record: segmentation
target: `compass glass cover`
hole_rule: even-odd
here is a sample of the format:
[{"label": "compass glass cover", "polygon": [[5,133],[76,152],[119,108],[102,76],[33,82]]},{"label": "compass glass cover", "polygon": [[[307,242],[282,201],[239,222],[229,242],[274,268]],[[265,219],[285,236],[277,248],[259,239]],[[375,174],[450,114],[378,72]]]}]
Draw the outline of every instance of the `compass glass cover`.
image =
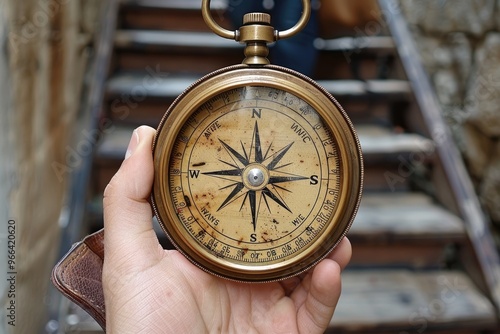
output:
[{"label": "compass glass cover", "polygon": [[[162,168],[167,170],[160,186],[169,217],[161,222],[172,242],[190,259],[202,268],[218,275],[239,280],[269,280],[282,278],[305,270],[326,255],[345,233],[351,220],[343,216],[341,194],[349,185],[344,175],[346,171],[342,151],[332,128],[308,102],[292,93],[276,87],[253,85],[245,85],[217,93],[192,110],[171,141],[168,156],[160,157]],[[165,220],[176,221],[165,225]]]}]

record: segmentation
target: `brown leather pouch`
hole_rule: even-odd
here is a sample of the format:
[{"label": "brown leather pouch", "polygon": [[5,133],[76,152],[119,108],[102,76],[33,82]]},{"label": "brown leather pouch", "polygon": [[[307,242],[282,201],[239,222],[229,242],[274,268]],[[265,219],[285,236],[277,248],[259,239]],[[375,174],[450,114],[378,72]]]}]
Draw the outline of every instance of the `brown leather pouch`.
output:
[{"label": "brown leather pouch", "polygon": [[104,330],[106,325],[104,298],[102,283],[102,270],[104,255],[104,229],[101,230],[84,238],[83,240],[73,245],[69,252],[65,255],[53,269],[51,279],[56,288],[64,295],[86,311],[93,317]]}]

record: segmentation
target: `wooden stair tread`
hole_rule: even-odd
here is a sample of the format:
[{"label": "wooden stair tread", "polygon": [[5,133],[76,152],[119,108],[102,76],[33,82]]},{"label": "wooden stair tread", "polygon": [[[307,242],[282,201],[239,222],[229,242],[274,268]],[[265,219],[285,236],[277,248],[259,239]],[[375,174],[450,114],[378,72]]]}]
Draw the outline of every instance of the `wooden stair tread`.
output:
[{"label": "wooden stair tread", "polygon": [[[131,29],[121,29],[116,31],[116,35],[115,46],[122,47],[126,47],[132,44],[137,45],[147,45],[166,46],[177,45],[197,47],[204,46],[222,47],[233,48],[242,46],[232,40],[224,39],[210,32],[186,31],[153,30]],[[325,39],[317,38],[313,44],[319,51],[338,52],[352,52],[357,54],[366,53],[395,52],[395,47],[392,38],[388,36],[373,36],[365,38],[353,37],[346,37],[331,39]],[[179,1],[179,3],[158,3],[155,1],[134,1],[131,3],[140,2],[140,6],[144,8],[175,9],[190,7],[185,5]]]},{"label": "wooden stair tread", "polygon": [[361,145],[364,154],[381,154],[413,152],[419,152],[430,155],[434,150],[434,145],[433,141],[420,135],[412,133],[395,133],[384,127],[375,125],[357,125],[356,129]]},{"label": "wooden stair tread", "polygon": [[[358,213],[348,235],[350,239],[356,243],[374,241],[380,242],[386,240],[404,242],[411,240],[420,242],[424,239],[443,240],[443,243],[464,240],[465,234],[463,223],[459,218],[435,204],[427,195],[420,193],[399,193],[395,194],[373,193],[363,197]],[[89,211],[100,220],[102,216],[102,194],[89,203]],[[123,131],[124,136],[131,134]]]},{"label": "wooden stair tread", "polygon": [[[176,75],[154,76],[139,72],[121,72],[113,75],[108,81],[106,87],[107,95],[112,97],[133,93],[135,87],[141,87],[147,88],[147,96],[151,98],[163,98],[173,100],[189,86],[199,79],[201,76],[188,76],[184,75],[180,76]],[[143,83],[146,77],[155,82],[146,86]]]},{"label": "wooden stair tread", "polygon": [[405,80],[392,79],[382,80],[372,79],[374,80],[318,80],[317,82],[336,97],[339,96],[367,97],[374,97],[379,96],[385,99],[406,99],[410,96],[411,90],[409,83]]},{"label": "wooden stair tread", "polygon": [[458,328],[471,326],[484,329],[491,328],[495,325],[496,321],[494,308],[488,299],[482,295],[467,276],[461,272],[455,271],[423,271],[417,272],[409,270],[345,270],[342,276],[342,294],[329,329],[333,332],[340,329],[366,333],[371,330],[392,329],[400,328],[420,330],[429,330],[452,326]]},{"label": "wooden stair tread", "polygon": [[117,30],[115,37],[115,47],[120,48],[146,48],[149,50],[157,49],[188,48],[199,51],[202,49],[217,49],[217,51],[230,49],[234,49],[243,51],[243,46],[237,42],[223,38],[209,32],[165,31],[167,30],[135,30],[129,29],[127,30]]},{"label": "wooden stair tread", "polygon": [[348,53],[354,53],[358,54],[362,52],[365,53],[373,53],[386,52],[395,53],[395,45],[391,36],[365,36],[363,37],[342,37],[330,39],[317,38],[314,43],[316,48],[323,51],[341,52]]},{"label": "wooden stair tread", "polygon": [[408,193],[369,193],[364,195],[357,215],[349,233],[349,238],[356,239],[371,240],[376,238],[377,241],[390,239],[407,240],[435,239],[462,240],[466,237],[465,230],[463,223],[459,218],[432,202],[430,197],[422,193]]},{"label": "wooden stair tread", "polygon": [[[185,0],[172,0],[168,1],[148,0],[127,0],[121,2],[120,11],[119,29],[167,30],[178,31],[202,31],[207,32],[211,31],[202,18],[201,10],[201,1]],[[216,0],[210,2],[214,20],[223,27],[228,25],[227,20],[224,15],[227,5],[226,1]]]},{"label": "wooden stair tread", "polygon": [[[357,97],[369,97],[378,95],[380,98],[389,99],[392,97],[408,96],[411,91],[408,82],[403,80],[369,80],[365,81],[357,80],[321,80],[317,82],[335,97],[342,97],[346,96]],[[191,84],[200,78],[200,75],[193,74],[183,75],[177,75],[173,74],[168,76],[160,76],[154,77],[155,81],[155,85],[148,85],[148,97],[163,97],[174,98]],[[122,71],[115,74],[108,80],[107,89],[108,94],[120,96],[123,93],[128,93],[133,92],[134,88],[143,86],[144,78],[148,76],[148,73],[139,71]]]},{"label": "wooden stair tread", "polygon": [[[178,9],[200,11],[201,6],[201,2],[198,0],[167,0],[169,1],[161,0],[122,0],[121,3],[122,6],[133,7],[149,8],[158,9]],[[210,5],[211,10],[222,10],[227,8],[227,2],[223,0],[211,0]]]},{"label": "wooden stair tread", "polygon": [[[242,45],[232,40],[225,39],[210,32],[192,31],[147,30],[139,29],[121,29],[116,31],[115,46],[120,47],[128,47],[132,45],[165,46],[189,46],[195,48],[204,47],[233,48],[242,48]],[[329,40],[317,38],[314,43],[315,47],[320,51],[340,52],[369,53],[388,51],[395,52],[394,45],[391,37],[383,36],[376,36],[367,38],[357,38],[347,37]]]},{"label": "wooden stair tread", "polygon": [[[203,51],[206,61],[211,61],[207,57],[211,55],[227,58],[240,63],[243,58],[243,45],[232,40],[224,39],[197,26],[181,31],[176,26],[169,29],[162,29],[157,26],[164,24],[160,18],[155,21],[144,15],[140,17],[148,22],[150,29],[142,29],[132,23],[125,23],[125,27],[132,25],[129,29],[117,29],[114,42],[120,58],[131,53],[136,57],[146,57],[138,52],[152,52],[158,55],[173,57],[175,55],[195,55],[199,57],[199,52]],[[376,68],[380,65],[377,59],[381,56],[394,52],[394,48],[389,52],[390,37],[372,37],[375,38],[361,49],[343,49],[342,42],[318,39],[315,44],[319,52],[319,56],[316,74],[319,79],[327,79],[331,77],[346,79],[352,78],[354,74],[348,65],[355,58],[364,59],[358,65],[360,70],[356,79],[362,79],[374,80],[380,74]],[[390,92],[397,91],[403,98],[410,92],[408,85],[398,70],[387,72],[389,77],[395,77],[400,79],[393,82],[386,82],[382,87],[379,81],[372,86],[369,80],[360,89],[369,93],[378,94],[388,90]],[[173,24],[175,17],[169,24]],[[133,11],[129,16],[133,17]],[[377,46],[379,40],[381,45]]]},{"label": "wooden stair tread", "polygon": [[[342,273],[342,294],[331,322],[326,333],[364,332],[397,329],[432,331],[449,328],[451,324],[460,328],[493,329],[496,323],[495,312],[493,307],[486,297],[484,297],[463,273],[456,271],[445,271],[415,272],[407,270],[347,270]],[[72,303],[67,307],[70,311],[65,320],[67,324],[71,329],[69,332],[103,333],[98,324],[77,306]]]},{"label": "wooden stair tread", "polygon": [[[415,134],[395,134],[388,131],[381,127],[375,126],[361,126],[356,128],[361,144],[364,156],[368,158],[372,155],[394,154],[395,153],[402,154],[408,152],[432,152],[434,147],[431,141]],[[125,153],[133,128],[128,126],[117,126],[110,130],[103,139],[98,146],[98,157],[109,159],[122,159]]]}]

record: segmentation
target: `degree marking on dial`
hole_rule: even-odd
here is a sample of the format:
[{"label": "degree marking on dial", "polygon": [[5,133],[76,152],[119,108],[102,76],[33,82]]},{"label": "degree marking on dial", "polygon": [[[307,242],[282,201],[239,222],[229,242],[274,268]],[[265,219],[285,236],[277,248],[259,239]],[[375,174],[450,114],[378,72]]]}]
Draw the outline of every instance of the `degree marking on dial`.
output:
[{"label": "degree marking on dial", "polygon": [[[261,138],[258,125],[258,120],[255,124],[249,151],[247,152],[242,141],[240,141],[242,154],[219,138],[219,141],[231,158],[232,162],[230,162],[219,159],[219,161],[233,168],[231,169],[223,169],[204,173],[202,174],[233,182],[229,185],[219,189],[221,190],[233,188],[230,193],[216,211],[221,210],[238,199],[244,196],[240,209],[241,212],[248,198],[250,207],[252,223],[254,231],[256,230],[261,201],[264,200],[267,209],[271,212],[268,198],[289,212],[293,213],[276,189],[280,189],[291,193],[291,191],[276,184],[281,183],[305,180],[310,178],[280,171],[280,175],[276,175],[277,170],[293,164],[289,163],[277,166],[291,148],[294,142],[292,142],[281,149],[272,157],[268,157],[272,144],[268,147],[265,154],[263,154],[261,143]],[[261,183],[255,184],[255,188],[251,187],[253,183],[243,179],[248,172],[247,167],[252,171],[261,169],[263,173],[269,173],[274,172],[273,175],[268,175],[266,181]]]}]

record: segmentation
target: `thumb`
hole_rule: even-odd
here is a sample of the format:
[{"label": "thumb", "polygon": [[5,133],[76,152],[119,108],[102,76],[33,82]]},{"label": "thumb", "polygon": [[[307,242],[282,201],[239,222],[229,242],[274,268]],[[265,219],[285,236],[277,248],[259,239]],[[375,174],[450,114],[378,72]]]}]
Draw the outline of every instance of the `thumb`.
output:
[{"label": "thumb", "polygon": [[148,266],[160,248],[152,223],[152,210],[149,201],[153,180],[154,172],[152,150],[152,144],[155,133],[153,128],[143,126],[138,128],[133,132],[124,161],[118,171],[105,189],[103,202],[104,210],[105,244],[105,259],[114,264],[115,268],[131,263]]}]

